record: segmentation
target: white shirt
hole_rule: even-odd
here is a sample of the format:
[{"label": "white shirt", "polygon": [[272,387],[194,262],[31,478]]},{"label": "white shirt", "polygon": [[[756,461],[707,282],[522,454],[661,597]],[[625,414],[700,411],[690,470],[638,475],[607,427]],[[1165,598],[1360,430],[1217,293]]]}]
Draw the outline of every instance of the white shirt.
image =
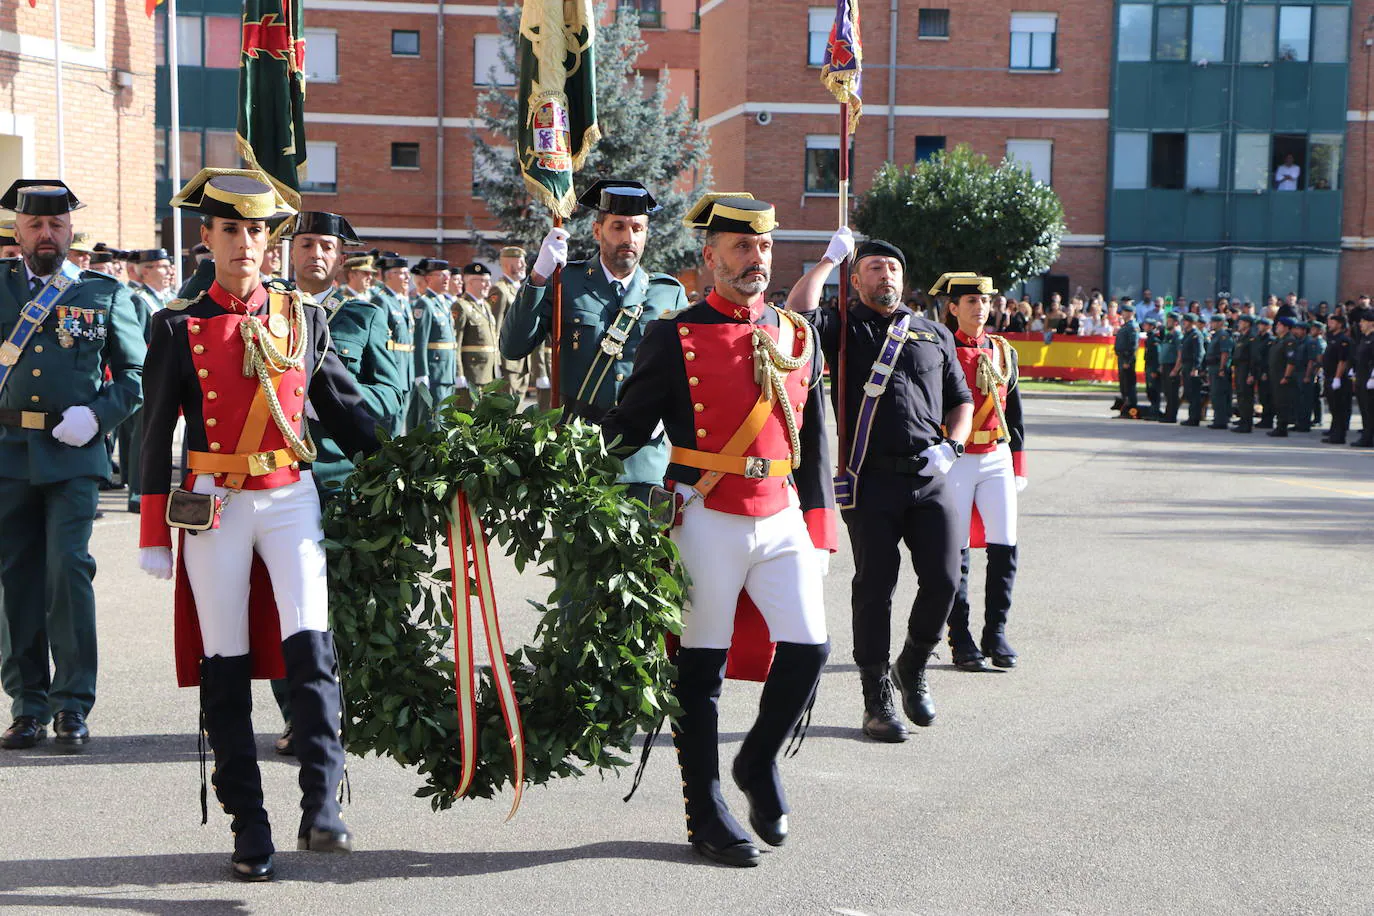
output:
[{"label": "white shirt", "polygon": [[622,297],[623,297],[633,276],[633,272],[630,278],[622,279],[615,277],[609,268],[605,265],[604,260],[600,261],[604,273],[609,283],[617,288]]},{"label": "white shirt", "polygon": [[1289,165],[1285,164],[1278,167],[1275,173],[1275,179],[1277,183],[1277,189],[1283,191],[1294,191],[1298,189],[1297,184],[1302,170],[1297,164]]},{"label": "white shirt", "polygon": [[24,265],[28,283],[32,291],[34,279],[39,280],[42,285],[38,288],[40,290],[51,280],[52,274],[41,276],[34,274],[25,260]]}]

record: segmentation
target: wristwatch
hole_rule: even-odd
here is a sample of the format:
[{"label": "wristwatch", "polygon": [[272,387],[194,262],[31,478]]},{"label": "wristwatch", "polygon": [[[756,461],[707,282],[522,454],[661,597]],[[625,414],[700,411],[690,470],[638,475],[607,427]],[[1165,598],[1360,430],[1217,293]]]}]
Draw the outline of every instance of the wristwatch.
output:
[{"label": "wristwatch", "polygon": [[965,453],[965,448],[964,443],[948,437],[946,437],[943,441],[949,444],[953,450],[956,459],[962,457]]}]

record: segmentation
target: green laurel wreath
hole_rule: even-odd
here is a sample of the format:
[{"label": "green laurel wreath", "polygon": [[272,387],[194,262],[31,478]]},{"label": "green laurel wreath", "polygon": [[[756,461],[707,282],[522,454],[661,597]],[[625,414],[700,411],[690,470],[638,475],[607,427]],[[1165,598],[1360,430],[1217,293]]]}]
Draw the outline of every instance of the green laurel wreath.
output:
[{"label": "green laurel wreath", "polygon": [[[417,794],[438,810],[453,806],[460,772],[449,578],[443,539],[454,488],[463,488],[484,522],[492,543],[510,553],[518,570],[543,567],[555,582],[531,645],[508,652],[526,740],[525,779],[530,783],[626,767],[637,732],[678,711],[669,692],[672,670],[664,649],[664,633],[679,632],[684,589],[675,573],[676,549],[614,481],[622,466],[603,446],[597,429],[578,422],[558,425],[559,412],[518,411],[514,398],[489,390],[469,413],[447,405],[438,422],[384,442],[380,452],[361,462],[344,491],[330,506],[324,519],[330,574],[330,602],[347,706],[346,742],[351,753],[386,755],[426,777]],[[481,745],[470,797],[490,797],[513,779],[511,754],[489,669],[479,673],[478,712]]]}]

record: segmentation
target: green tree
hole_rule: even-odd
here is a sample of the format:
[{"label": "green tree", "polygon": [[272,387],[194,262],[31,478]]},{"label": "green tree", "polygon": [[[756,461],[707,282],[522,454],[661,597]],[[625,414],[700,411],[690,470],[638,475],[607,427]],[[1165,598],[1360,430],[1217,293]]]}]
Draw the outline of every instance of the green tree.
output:
[{"label": "green tree", "polygon": [[1056,193],[1048,186],[1033,179],[1023,168],[1006,160],[995,167],[986,156],[975,154],[964,144],[913,166],[884,165],[877,173],[871,190],[860,199],[853,226],[866,236],[886,239],[901,248],[907,257],[909,280],[915,288],[928,289],[943,272],[965,270],[992,277],[1001,289],[1044,272],[1057,260],[1064,231],[1064,210]]},{"label": "green tree", "polygon": [[[603,137],[593,150],[575,180],[579,191],[598,178],[634,179],[644,183],[664,209],[650,217],[650,234],[644,258],[645,268],[671,273],[697,265],[700,244],[680,220],[692,202],[710,186],[708,135],[683,97],[672,109],[667,107],[668,80],[664,79],[649,93],[633,65],[646,48],[634,15],[621,15],[604,24],[605,5],[598,4],[597,56],[596,61],[598,119]],[[493,71],[488,88],[479,98],[479,117],[487,134],[473,131],[477,195],[483,199],[508,239],[536,247],[552,225],[550,214],[528,197],[514,159],[517,102],[510,87],[499,88]],[[500,54],[503,66],[511,73],[519,72],[514,50],[519,24],[519,9],[502,8],[498,14],[502,38]],[[571,232],[570,255],[576,259],[594,254],[590,212],[581,212],[564,225]]]}]

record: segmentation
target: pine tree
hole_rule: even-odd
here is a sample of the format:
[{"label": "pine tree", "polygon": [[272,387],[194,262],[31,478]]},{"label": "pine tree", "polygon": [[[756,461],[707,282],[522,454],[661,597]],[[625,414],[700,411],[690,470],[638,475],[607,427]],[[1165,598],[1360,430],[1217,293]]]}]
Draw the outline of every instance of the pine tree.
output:
[{"label": "pine tree", "polygon": [[[662,79],[652,93],[646,94],[643,79],[634,71],[634,62],[646,48],[634,14],[617,16],[613,23],[599,25],[595,36],[598,116],[602,137],[574,179],[579,191],[601,177],[641,181],[664,209],[650,217],[649,239],[644,257],[645,269],[672,273],[697,266],[700,243],[680,220],[692,202],[710,185],[708,135],[683,97],[674,108],[667,108],[668,79]],[[493,71],[488,88],[479,98],[478,116],[493,142],[475,130],[473,135],[478,193],[498,222],[506,238],[534,250],[552,226],[550,214],[529,198],[514,159],[517,101],[511,88],[498,88]],[[515,52],[520,10],[503,7],[498,14],[502,38],[500,58],[508,73],[519,73]],[[583,211],[564,224],[570,233],[570,257],[583,258],[594,255],[590,212]],[[597,4],[598,22],[603,20],[604,4]]]}]

